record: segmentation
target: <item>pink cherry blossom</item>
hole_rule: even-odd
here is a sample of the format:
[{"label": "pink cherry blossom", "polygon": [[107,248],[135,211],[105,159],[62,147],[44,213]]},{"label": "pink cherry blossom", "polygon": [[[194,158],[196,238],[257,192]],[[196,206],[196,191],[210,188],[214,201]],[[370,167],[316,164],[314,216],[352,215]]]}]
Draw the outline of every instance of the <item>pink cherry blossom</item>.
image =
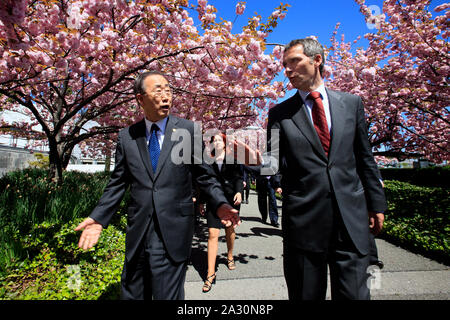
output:
[{"label": "pink cherry blossom", "polygon": [[[195,26],[187,0],[125,1],[82,0],[60,1],[6,0],[0,3],[0,39],[5,42],[0,47],[0,100],[4,109],[29,114],[29,123],[38,124],[43,128],[40,133],[33,132],[26,123],[2,123],[2,127],[16,127],[14,134],[33,139],[33,144],[45,144],[50,148],[52,173],[59,179],[75,145],[79,145],[84,153],[94,157],[101,154],[110,154],[119,129],[142,118],[142,111],[137,107],[133,91],[133,79],[140,72],[153,69],[164,73],[169,80],[174,92],[172,113],[192,120],[201,121],[205,127],[241,127],[254,124],[267,106],[267,101],[284,96],[283,86],[271,81],[282,68],[278,57],[264,54],[268,33],[253,27],[263,21],[252,18],[249,26],[233,34],[231,21],[216,22],[216,9],[205,0],[198,0],[195,8],[202,26]],[[241,14],[245,8],[245,2],[240,2],[237,7]],[[284,15],[287,6],[279,6],[280,17]],[[257,64],[257,74],[251,68]]]},{"label": "pink cherry blossom", "polygon": [[246,6],[245,2],[241,2],[243,1],[239,2],[238,2],[236,6],[236,14],[238,15],[242,15],[244,13]]},{"label": "pink cherry blossom", "polygon": [[[449,141],[450,135],[450,127],[448,79],[450,61],[448,40],[448,3],[435,8],[435,12],[444,12],[434,18],[428,10],[429,1],[385,0],[383,6],[383,13],[376,17],[377,33],[366,33],[365,38],[370,42],[366,49],[357,49],[355,54],[351,53],[351,44],[344,41],[343,34],[340,41],[336,40],[338,25],[331,39],[332,44],[327,51],[327,64],[333,69],[333,76],[327,80],[327,86],[360,95],[363,99],[369,126],[370,139],[376,155],[396,157],[400,159],[411,156],[416,157],[425,157],[438,162],[450,159]],[[360,6],[360,10],[368,19],[373,18],[364,1],[356,1]]]}]

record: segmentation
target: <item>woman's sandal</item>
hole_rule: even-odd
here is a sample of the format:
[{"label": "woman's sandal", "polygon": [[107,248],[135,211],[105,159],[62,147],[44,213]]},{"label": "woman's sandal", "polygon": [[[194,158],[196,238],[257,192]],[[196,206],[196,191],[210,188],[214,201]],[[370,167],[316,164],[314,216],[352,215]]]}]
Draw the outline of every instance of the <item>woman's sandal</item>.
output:
[{"label": "woman's sandal", "polygon": [[229,270],[233,270],[237,268],[236,267],[234,259],[227,259],[227,266]]},{"label": "woman's sandal", "polygon": [[208,277],[207,278],[205,281],[202,289],[203,293],[206,293],[210,291],[212,287],[213,283],[214,285],[216,281],[216,273],[214,273],[214,274]]}]

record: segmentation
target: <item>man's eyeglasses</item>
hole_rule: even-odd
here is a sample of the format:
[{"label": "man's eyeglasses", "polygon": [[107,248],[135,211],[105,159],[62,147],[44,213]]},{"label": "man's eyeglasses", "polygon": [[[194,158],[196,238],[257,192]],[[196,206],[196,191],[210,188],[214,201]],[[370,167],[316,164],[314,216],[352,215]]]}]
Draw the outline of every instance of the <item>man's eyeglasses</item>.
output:
[{"label": "man's eyeglasses", "polygon": [[158,97],[164,96],[162,95],[168,96],[172,95],[172,90],[170,89],[166,89],[162,90],[161,89],[153,91],[152,90],[151,94]]}]

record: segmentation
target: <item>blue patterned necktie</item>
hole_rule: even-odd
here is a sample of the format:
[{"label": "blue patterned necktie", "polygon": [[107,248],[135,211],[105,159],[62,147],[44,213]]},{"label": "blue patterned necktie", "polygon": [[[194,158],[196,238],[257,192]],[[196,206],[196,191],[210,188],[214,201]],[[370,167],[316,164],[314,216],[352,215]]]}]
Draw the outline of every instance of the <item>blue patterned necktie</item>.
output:
[{"label": "blue patterned necktie", "polygon": [[157,136],[157,132],[159,128],[156,124],[152,124],[151,130],[151,134],[149,143],[148,147],[150,156],[151,164],[152,164],[153,172],[155,173],[156,171],[158,160],[160,153],[160,148]]}]

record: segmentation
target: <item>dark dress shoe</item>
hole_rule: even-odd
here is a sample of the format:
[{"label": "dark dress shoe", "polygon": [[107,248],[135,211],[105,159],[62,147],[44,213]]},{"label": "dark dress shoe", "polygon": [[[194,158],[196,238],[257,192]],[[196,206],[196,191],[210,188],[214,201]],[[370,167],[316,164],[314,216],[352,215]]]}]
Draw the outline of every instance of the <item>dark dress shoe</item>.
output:
[{"label": "dark dress shoe", "polygon": [[384,263],[380,260],[379,260],[374,264],[377,266],[378,266],[380,270],[384,268]]}]

